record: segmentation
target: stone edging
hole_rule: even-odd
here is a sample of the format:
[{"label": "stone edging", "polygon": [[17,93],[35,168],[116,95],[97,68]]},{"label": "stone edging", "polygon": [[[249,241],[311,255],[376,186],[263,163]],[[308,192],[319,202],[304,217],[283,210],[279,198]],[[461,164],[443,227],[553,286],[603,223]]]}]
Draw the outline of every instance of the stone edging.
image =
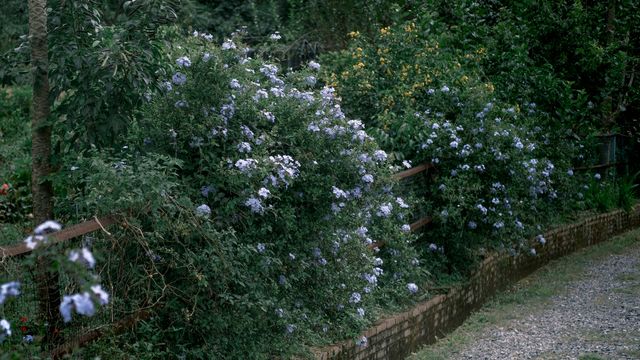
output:
[{"label": "stone edging", "polygon": [[551,260],[564,256],[577,250],[606,240],[627,230],[640,226],[640,205],[628,213],[621,210],[591,217],[580,222],[551,230],[544,234],[546,245],[535,244],[537,255],[520,254],[516,256],[504,255],[493,255],[485,259],[466,284],[452,289],[446,295],[440,295],[418,304],[411,309],[379,321],[362,334],[368,338],[368,344],[364,347],[357,346],[352,340],[314,350],[315,358],[319,360],[377,359],[403,359],[423,345],[433,343],[440,337],[460,326],[471,313],[481,307],[487,299],[498,291],[530,274]]}]

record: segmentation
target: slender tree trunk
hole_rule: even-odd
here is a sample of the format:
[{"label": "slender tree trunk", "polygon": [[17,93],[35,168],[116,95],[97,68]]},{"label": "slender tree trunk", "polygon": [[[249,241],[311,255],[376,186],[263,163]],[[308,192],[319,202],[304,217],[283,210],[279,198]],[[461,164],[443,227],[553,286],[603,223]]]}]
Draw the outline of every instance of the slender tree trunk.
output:
[{"label": "slender tree trunk", "polygon": [[[52,219],[53,215],[53,191],[51,182],[48,178],[51,172],[51,127],[48,121],[50,112],[49,95],[47,27],[46,0],[29,0],[29,33],[31,49],[31,59],[33,87],[33,94],[31,112],[32,144],[32,181],[33,213],[36,224]],[[58,312],[60,297],[58,286],[58,274],[51,269],[51,261],[44,257],[39,257],[37,263],[36,276],[39,304],[39,312],[46,325],[46,332],[44,344],[56,343],[60,325],[60,318]]]}]

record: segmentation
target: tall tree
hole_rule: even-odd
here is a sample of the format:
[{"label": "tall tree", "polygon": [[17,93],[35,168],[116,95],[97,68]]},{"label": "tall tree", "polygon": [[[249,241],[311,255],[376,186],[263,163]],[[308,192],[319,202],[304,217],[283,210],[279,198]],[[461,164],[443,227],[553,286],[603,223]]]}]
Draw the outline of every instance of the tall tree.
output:
[{"label": "tall tree", "polygon": [[[53,217],[53,193],[52,184],[49,178],[51,171],[51,126],[49,122],[50,107],[49,96],[47,23],[46,0],[29,0],[29,33],[31,49],[31,59],[33,86],[33,94],[31,112],[32,136],[32,180],[33,214],[36,223],[41,223]],[[40,312],[48,326],[44,344],[55,342],[59,320],[58,309],[60,301],[57,273],[51,270],[49,260],[41,256],[37,262],[37,279]]]}]

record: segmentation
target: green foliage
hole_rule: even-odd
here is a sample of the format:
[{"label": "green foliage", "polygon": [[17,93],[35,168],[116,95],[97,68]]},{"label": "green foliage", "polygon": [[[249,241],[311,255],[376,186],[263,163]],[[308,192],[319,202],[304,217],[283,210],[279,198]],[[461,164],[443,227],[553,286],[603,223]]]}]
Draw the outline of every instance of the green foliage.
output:
[{"label": "green foliage", "polygon": [[27,6],[27,2],[19,0],[7,0],[3,2],[3,10],[0,14],[0,24],[2,24],[0,34],[0,86],[16,83],[24,84],[27,80],[24,75],[25,71],[23,66],[15,66],[18,64],[24,64],[27,58],[26,54],[14,52],[14,49],[18,48],[21,42],[21,37],[26,37],[28,31]]},{"label": "green foliage", "polygon": [[[124,348],[137,353],[154,344],[153,359],[168,353],[206,359],[211,354],[224,354],[230,358],[267,358],[300,352],[302,344],[336,340],[351,336],[375,319],[381,307],[405,305],[418,296],[408,289],[409,283],[426,284],[425,270],[418,265],[407,223],[411,218],[406,202],[393,193],[392,170],[375,142],[362,129],[362,122],[346,119],[332,89],[317,87],[313,68],[283,75],[273,63],[247,58],[247,49],[236,40],[226,42],[222,49],[199,37],[189,37],[173,48],[176,63],[165,66],[176,69],[130,127],[125,148],[114,151],[90,151],[64,161],[69,165],[56,180],[70,190],[57,200],[63,212],[127,212],[131,240],[121,253],[125,262],[132,264],[126,281],[145,283],[138,292],[130,284],[125,310],[159,302],[156,314]],[[384,248],[372,250],[367,244],[384,241]]]},{"label": "green foliage", "polygon": [[619,206],[627,211],[631,211],[631,210],[636,203],[638,198],[639,198],[637,190],[640,172],[636,172],[633,176],[626,176],[619,180]]},{"label": "green foliage", "polygon": [[584,186],[585,192],[585,201],[589,207],[602,211],[609,211],[616,208],[621,208],[629,212],[636,203],[638,198],[637,193],[637,182],[638,174],[623,176],[616,178],[614,172],[610,172],[606,177],[598,173],[589,176]]},{"label": "green foliage", "polygon": [[125,132],[133,116],[144,100],[144,96],[153,90],[157,85],[154,80],[163,57],[160,27],[174,20],[175,14],[170,2],[159,0],[117,2],[117,6],[110,7],[93,0],[53,2],[49,18],[50,34],[49,38],[51,97],[57,100],[54,105],[55,128],[58,135],[57,146],[59,152],[66,153],[72,149],[77,150],[87,149],[91,143],[100,146],[113,145],[116,139]]},{"label": "green foliage", "polygon": [[486,55],[481,64],[486,75],[496,83],[496,88],[503,96],[529,99],[558,117],[561,126],[581,134],[597,131],[621,130],[629,134],[638,134],[636,121],[640,87],[633,81],[640,58],[638,50],[638,26],[640,16],[637,11],[640,4],[637,0],[611,1],[558,1],[536,0],[498,2],[494,1],[478,2],[470,0],[451,2],[436,2],[427,7],[437,12],[438,18],[447,23],[459,49],[470,47],[486,47]]},{"label": "green foliage", "polygon": [[554,115],[541,110],[537,104],[517,97],[506,97],[483,72],[482,61],[488,56],[485,47],[456,48],[457,40],[435,14],[424,13],[409,21],[395,26],[381,28],[372,41],[355,32],[349,48],[338,54],[326,57],[335,65],[326,75],[327,81],[335,85],[352,117],[363,118],[370,132],[397,161],[410,160],[416,163],[431,162],[437,166],[437,177],[424,192],[436,221],[421,249],[431,264],[436,251],[445,252],[450,271],[462,271],[468,268],[478,246],[515,250],[528,250],[526,239],[537,233],[549,214],[578,206],[574,179],[568,174],[573,159],[582,150],[571,140],[573,134],[559,126]]},{"label": "green foliage", "polygon": [[271,0],[240,0],[232,1],[210,0],[189,0],[182,3],[179,10],[180,23],[191,30],[210,32],[217,41],[221,42],[234,32],[241,30],[247,33],[244,41],[257,48],[273,48],[270,36],[278,31],[284,40],[277,48],[281,61],[289,67],[297,68],[310,59],[317,57],[320,53],[343,48],[348,40],[347,33],[356,30],[368,35],[374,33],[379,26],[389,24],[396,20],[412,16],[412,11],[421,2],[413,0],[381,0],[371,1],[355,0],[341,1],[333,0],[329,1]]},{"label": "green foliage", "polygon": [[24,87],[14,87],[0,90],[0,122],[2,126],[0,130],[0,186],[6,183],[9,187],[5,196],[0,194],[0,223],[21,223],[27,220],[28,215],[31,211],[31,164],[30,151],[31,143],[29,138],[30,130],[29,110],[31,98],[31,89]]}]

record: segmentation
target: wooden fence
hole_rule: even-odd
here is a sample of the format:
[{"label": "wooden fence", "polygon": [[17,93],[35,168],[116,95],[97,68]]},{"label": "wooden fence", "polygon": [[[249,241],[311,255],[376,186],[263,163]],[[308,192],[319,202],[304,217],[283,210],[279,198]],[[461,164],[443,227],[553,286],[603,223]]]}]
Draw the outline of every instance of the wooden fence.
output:
[{"label": "wooden fence", "polygon": [[[84,332],[65,342],[54,347],[43,355],[57,359],[69,354],[75,349],[96,340],[109,333],[120,333],[135,326],[140,321],[148,318],[151,314],[150,309],[143,309],[135,312],[121,320],[113,322],[105,326]],[[63,243],[76,238],[98,231],[102,231],[110,235],[107,229],[111,226],[123,223],[125,219],[114,215],[98,217],[70,226],[50,235],[46,246]],[[432,163],[421,164],[393,175],[394,179],[400,182],[428,174],[429,170],[434,168]],[[12,258],[20,258],[31,253],[31,249],[22,242],[17,244],[8,246],[0,246],[0,255],[3,259]],[[432,222],[432,217],[427,215],[417,219],[409,225],[412,232],[416,232]],[[598,165],[580,168],[574,170],[595,170],[621,165],[616,163],[612,164]],[[386,244],[383,240],[370,244],[368,248],[382,247]],[[38,301],[46,301],[46,299],[38,299]]]},{"label": "wooden fence", "polygon": [[[97,329],[93,329],[77,335],[72,339],[67,339],[64,343],[55,345],[52,349],[47,351],[43,356],[58,359],[70,353],[75,349],[96,340],[109,333],[119,333],[131,328],[140,321],[148,318],[151,313],[149,309],[144,309],[135,312],[130,316]],[[102,231],[110,235],[107,228],[113,225],[121,223],[124,218],[119,218],[116,214],[102,217],[97,217],[65,228],[48,236],[48,242],[43,246],[50,246],[68,241],[98,231]],[[0,257],[4,259],[11,258],[21,258],[31,253],[33,249],[29,248],[22,242],[17,244],[8,246],[0,246]],[[414,177],[427,174],[428,170],[433,168],[433,164],[422,164],[393,175],[394,179],[401,181]],[[431,223],[432,219],[429,215],[418,219],[410,225],[411,231],[416,231]],[[369,248],[384,247],[384,241],[369,244]],[[59,308],[59,304],[50,304],[52,308]],[[38,301],[49,301],[49,299],[38,299]]]}]

